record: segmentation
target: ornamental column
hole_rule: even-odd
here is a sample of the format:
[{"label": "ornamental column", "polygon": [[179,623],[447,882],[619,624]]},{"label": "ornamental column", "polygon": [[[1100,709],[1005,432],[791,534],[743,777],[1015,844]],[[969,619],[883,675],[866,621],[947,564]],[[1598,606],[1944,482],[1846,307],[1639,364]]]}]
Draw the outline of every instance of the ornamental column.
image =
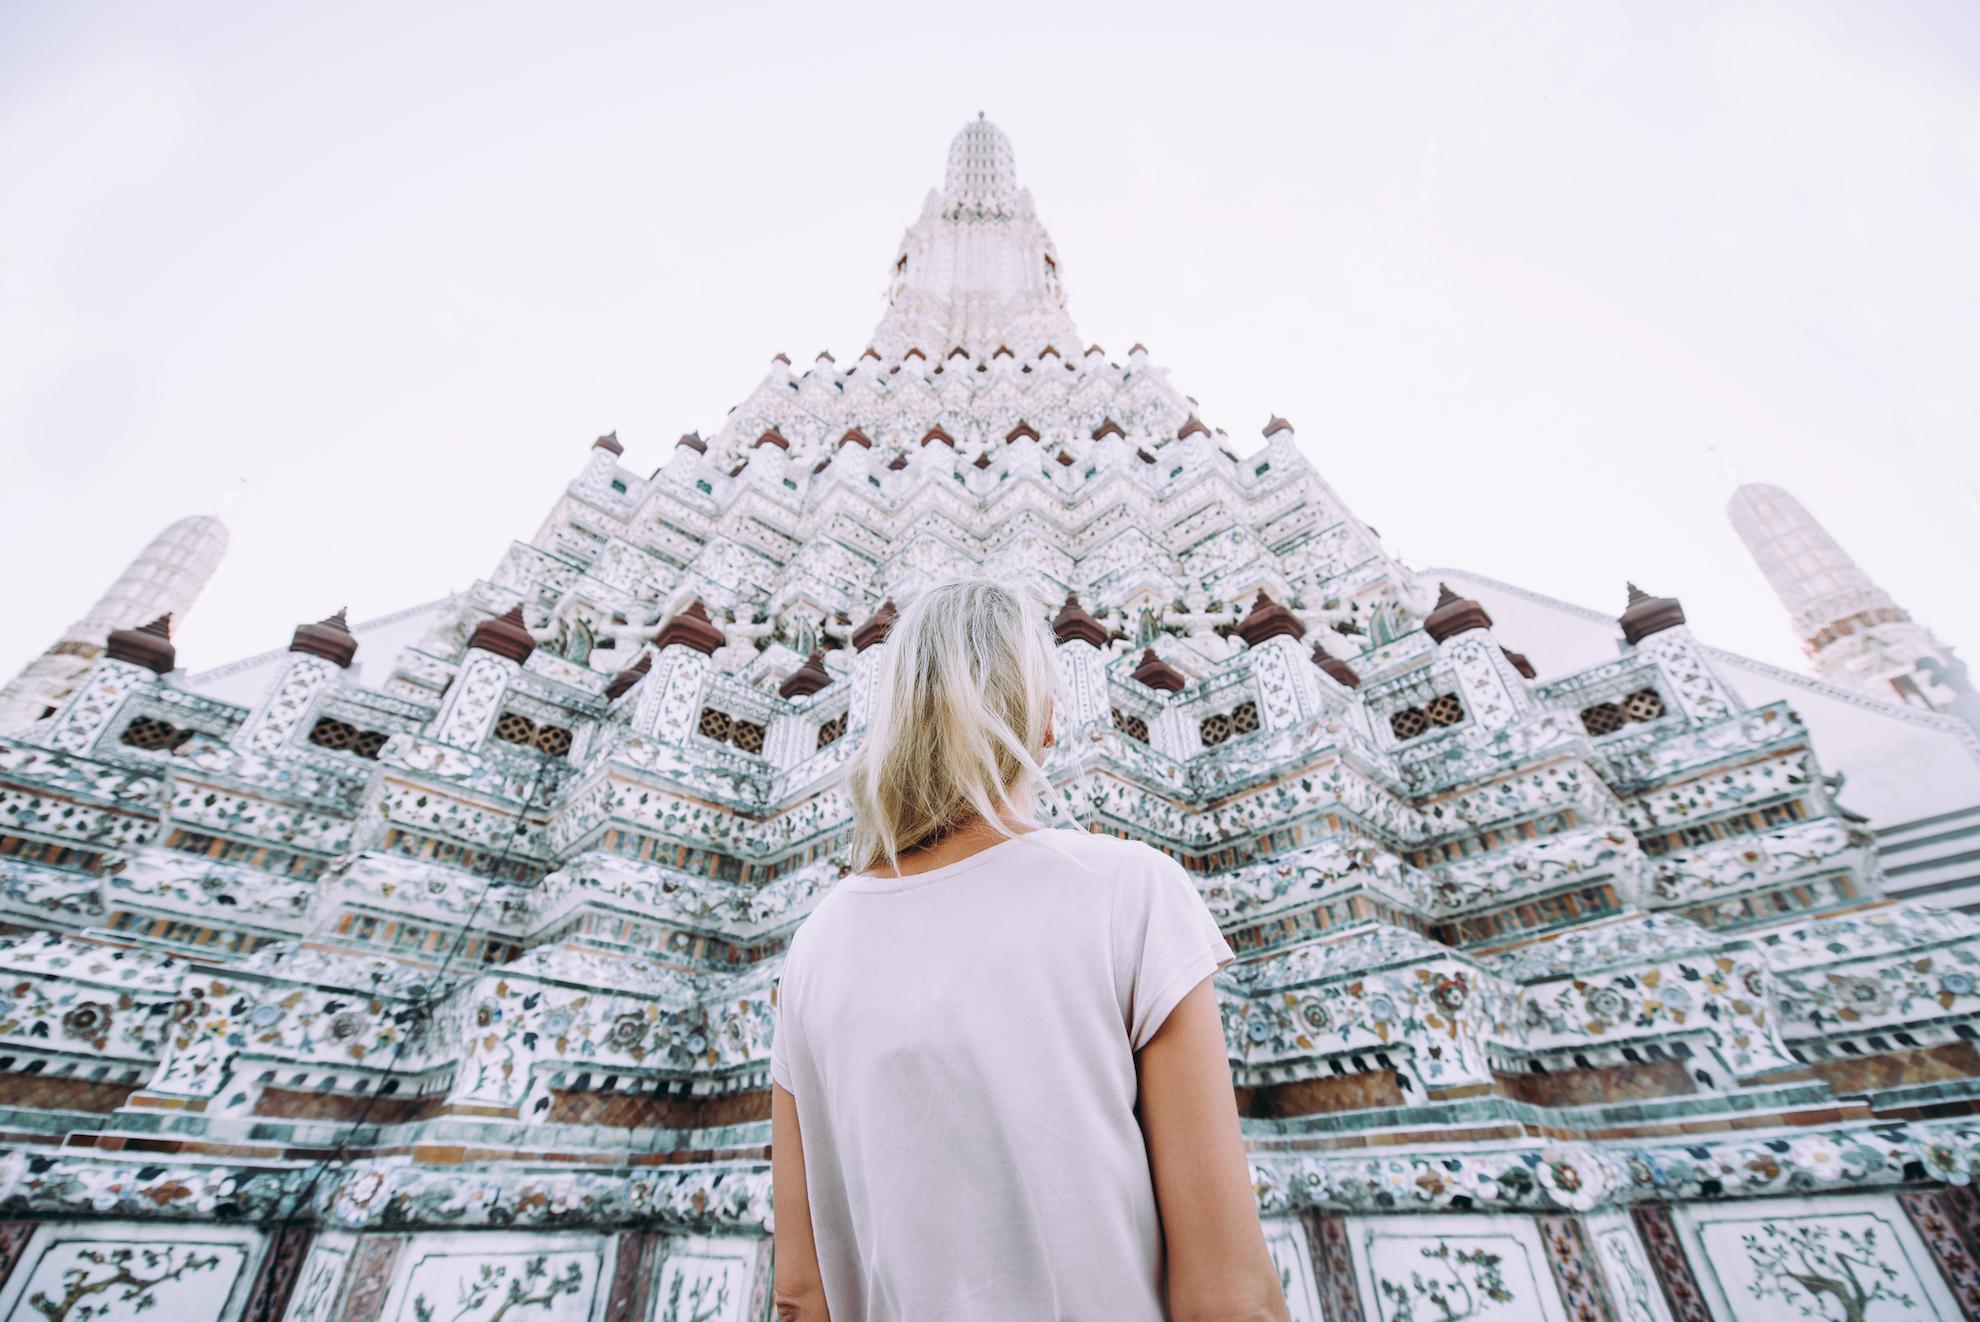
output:
[{"label": "ornamental column", "polygon": [[448,688],[439,713],[431,727],[431,738],[464,749],[478,749],[487,739],[500,715],[503,696],[536,646],[525,625],[520,603],[501,616],[479,622],[471,635],[459,670]]},{"label": "ornamental column", "polygon": [[1445,584],[1440,584],[1440,599],[1422,626],[1438,647],[1441,658],[1452,668],[1466,712],[1480,730],[1509,727],[1536,710],[1525,682],[1491,632],[1492,620],[1478,601],[1459,597]]},{"label": "ornamental column", "polygon": [[853,630],[851,640],[855,650],[848,713],[848,731],[863,729],[869,725],[878,687],[879,673],[888,655],[890,632],[899,615],[893,599],[887,598],[872,616]]},{"label": "ornamental column", "polygon": [[701,697],[713,668],[712,654],[726,644],[726,637],[709,618],[705,604],[697,596],[688,606],[665,622],[653,639],[655,651],[650,671],[639,686],[631,724],[636,735],[667,744],[683,745],[695,727]]},{"label": "ornamental column", "polygon": [[1328,701],[1307,650],[1300,644],[1306,629],[1289,608],[1273,600],[1262,588],[1250,610],[1234,630],[1248,645],[1247,654],[1255,682],[1263,729],[1280,730],[1320,716],[1342,704]]},{"label": "ornamental column", "polygon": [[1094,723],[1111,729],[1112,718],[1106,680],[1104,647],[1108,640],[1107,633],[1082,605],[1075,594],[1070,592],[1052,622],[1062,686],[1062,707],[1054,713],[1055,738],[1064,743],[1070,731]]},{"label": "ornamental column", "polygon": [[33,728],[39,742],[51,748],[85,755],[101,738],[133,692],[153,684],[176,667],[176,651],[170,640],[170,614],[165,614],[136,629],[117,629],[109,633],[103,656],[45,725]]},{"label": "ornamental column", "polygon": [[1706,659],[1688,628],[1680,602],[1671,597],[1652,597],[1632,584],[1627,584],[1628,604],[1618,621],[1627,644],[1657,665],[1675,702],[1693,722],[1705,723],[1728,719],[1742,709],[1740,703]]},{"label": "ornamental column", "polygon": [[[824,664],[823,651],[814,647],[802,664],[779,684],[777,691],[780,697],[801,705],[797,710],[778,714],[772,718],[765,742],[764,756],[771,765],[781,770],[796,765],[818,747],[815,741],[816,726],[811,714],[812,704],[808,700],[831,685],[834,678]],[[813,742],[806,743],[808,731]]]},{"label": "ornamental column", "polygon": [[293,634],[288,656],[260,700],[233,739],[234,745],[262,755],[273,754],[291,742],[298,728],[304,725],[318,704],[321,693],[333,686],[353,661],[358,645],[348,626],[344,608],[321,621],[298,625]]}]

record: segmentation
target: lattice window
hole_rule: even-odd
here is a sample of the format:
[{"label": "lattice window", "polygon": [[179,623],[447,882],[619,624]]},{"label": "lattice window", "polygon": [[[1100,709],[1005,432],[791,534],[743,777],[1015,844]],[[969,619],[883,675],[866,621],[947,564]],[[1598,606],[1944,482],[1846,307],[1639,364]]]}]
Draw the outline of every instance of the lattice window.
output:
[{"label": "lattice window", "polygon": [[390,737],[389,732],[367,731],[333,717],[318,718],[307,737],[309,743],[330,751],[346,751],[367,759],[376,759],[380,751]]},{"label": "lattice window", "polygon": [[698,722],[699,733],[708,738],[721,742],[728,742],[733,722],[728,714],[717,709],[704,707],[701,711]]},{"label": "lattice window", "polygon": [[849,715],[842,713],[839,715],[822,723],[818,730],[816,748],[822,749],[835,742],[846,733]]},{"label": "lattice window", "polygon": [[1653,688],[1646,687],[1627,694],[1617,702],[1604,702],[1582,709],[1579,714],[1585,728],[1591,736],[1599,737],[1620,730],[1628,723],[1654,721],[1664,716],[1667,710],[1660,694]]},{"label": "lattice window", "polygon": [[126,725],[119,736],[123,744],[145,751],[164,751],[177,748],[193,735],[196,731],[176,727],[164,721],[148,716],[139,716]]},{"label": "lattice window", "polygon": [[1440,727],[1453,725],[1463,720],[1465,715],[1464,709],[1458,696],[1453,693],[1445,693],[1437,696],[1425,707],[1425,713],[1432,724]]},{"label": "lattice window", "polygon": [[1237,705],[1230,714],[1233,735],[1241,735],[1255,732],[1261,728],[1260,716],[1255,702],[1247,701]]},{"label": "lattice window", "polygon": [[1647,722],[1662,718],[1666,713],[1666,707],[1659,693],[1654,688],[1644,688],[1626,695],[1622,700],[1621,706],[1624,713],[1632,722]]},{"label": "lattice window", "polygon": [[532,746],[550,756],[560,758],[566,756],[572,747],[573,737],[568,729],[547,724],[537,727]]},{"label": "lattice window", "polygon": [[1620,706],[1614,703],[1604,702],[1582,709],[1579,714],[1585,729],[1593,738],[1610,734],[1623,727],[1627,720]]},{"label": "lattice window", "polygon": [[1200,726],[1200,736],[1202,744],[1207,747],[1219,745],[1227,740],[1231,733],[1231,718],[1226,714],[1216,714],[1204,719]]},{"label": "lattice window", "polygon": [[360,733],[356,726],[328,717],[317,720],[309,733],[308,740],[311,744],[334,751],[344,751],[350,748]]},{"label": "lattice window", "polygon": [[735,747],[747,753],[760,754],[763,750],[765,738],[765,726],[753,722],[736,720],[732,724],[731,739]]},{"label": "lattice window", "polygon": [[528,747],[534,746],[537,731],[535,723],[528,718],[517,713],[504,711],[498,719],[493,733],[496,738],[515,744]]},{"label": "lattice window", "polygon": [[1119,708],[1112,708],[1112,717],[1114,726],[1129,737],[1145,744],[1149,738],[1146,721],[1138,716],[1124,714]]},{"label": "lattice window", "polygon": [[1422,709],[1414,707],[1406,707],[1391,714],[1389,719],[1392,731],[1397,740],[1406,741],[1414,738],[1425,732],[1430,726],[1429,718]]}]

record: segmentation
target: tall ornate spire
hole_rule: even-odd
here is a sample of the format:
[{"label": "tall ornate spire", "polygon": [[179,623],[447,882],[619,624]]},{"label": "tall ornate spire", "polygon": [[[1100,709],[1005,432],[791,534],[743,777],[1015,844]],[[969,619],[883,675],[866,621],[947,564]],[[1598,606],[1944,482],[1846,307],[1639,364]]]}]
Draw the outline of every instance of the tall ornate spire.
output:
[{"label": "tall ornate spire", "polygon": [[1950,711],[1957,703],[1956,689],[1941,681],[1957,669],[1948,650],[1877,585],[1793,495],[1773,485],[1752,483],[1739,486],[1727,504],[1729,519],[1788,613],[1815,672],[1822,678],[1889,700]]},{"label": "tall ornate spire", "polygon": [[229,532],[217,515],[203,514],[179,519],[157,534],[81,618],[71,625],[51,648],[0,690],[0,732],[25,725],[72,693],[96,657],[102,655],[111,631],[132,628],[163,615],[182,621],[221,562],[229,542]]},{"label": "tall ornate spire", "polygon": [[980,117],[966,124],[952,141],[943,188],[929,193],[921,216],[907,231],[898,250],[888,292],[888,308],[871,341],[880,354],[891,359],[917,347],[939,362],[956,347],[982,359],[1003,348],[1019,359],[1033,359],[1048,344],[1064,351],[1081,341],[1067,313],[1055,247],[1035,213],[1029,192],[1018,185],[1010,141],[992,122]]},{"label": "tall ornate spire", "polygon": [[944,219],[967,221],[1006,220],[1013,216],[1020,191],[1016,182],[1013,150],[1008,137],[980,112],[977,120],[965,124],[951,142],[943,191]]}]

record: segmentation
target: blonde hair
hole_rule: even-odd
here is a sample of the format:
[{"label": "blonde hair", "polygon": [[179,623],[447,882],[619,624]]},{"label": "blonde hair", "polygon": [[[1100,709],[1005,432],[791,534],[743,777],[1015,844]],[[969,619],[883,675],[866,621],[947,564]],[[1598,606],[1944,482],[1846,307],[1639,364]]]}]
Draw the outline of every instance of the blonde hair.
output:
[{"label": "blonde hair", "polygon": [[891,629],[866,738],[847,769],[854,810],[853,865],[860,871],[885,863],[896,871],[901,853],[935,842],[978,818],[1006,837],[1014,833],[1006,818],[1029,819],[1032,793],[1045,781],[1040,765],[1059,679],[1053,642],[1041,611],[1020,591],[982,578],[937,583],[911,602]]}]

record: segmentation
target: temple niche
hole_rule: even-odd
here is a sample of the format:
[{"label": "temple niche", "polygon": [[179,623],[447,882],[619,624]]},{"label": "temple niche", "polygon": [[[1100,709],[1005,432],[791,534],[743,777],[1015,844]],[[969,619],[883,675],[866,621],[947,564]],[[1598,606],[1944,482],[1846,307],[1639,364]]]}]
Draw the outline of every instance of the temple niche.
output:
[{"label": "temple niche", "polygon": [[957,134],[945,174],[881,272],[889,306],[860,352],[777,357],[725,420],[631,466],[616,434],[590,443],[538,528],[471,586],[368,620],[310,602],[269,626],[288,646],[205,668],[183,666],[164,611],[96,620],[59,685],[0,738],[0,1145],[0,1317],[244,1319],[763,1319],[770,1304],[768,1053],[778,967],[792,930],[843,873],[849,805],[834,779],[863,735],[896,611],[933,580],[971,570],[1027,586],[1051,621],[1063,680],[1046,818],[1149,841],[1189,869],[1240,957],[1217,980],[1262,1216],[1297,1320],[1973,1317],[1980,1152],[1980,928],[1964,910],[1980,883],[1980,741],[1958,716],[1750,661],[1694,637],[1677,598],[1621,584],[1601,611],[1397,557],[1312,467],[1287,419],[1236,437],[1203,417],[1141,343],[1113,354],[1077,335],[1062,264],[998,128],[980,117]]}]

